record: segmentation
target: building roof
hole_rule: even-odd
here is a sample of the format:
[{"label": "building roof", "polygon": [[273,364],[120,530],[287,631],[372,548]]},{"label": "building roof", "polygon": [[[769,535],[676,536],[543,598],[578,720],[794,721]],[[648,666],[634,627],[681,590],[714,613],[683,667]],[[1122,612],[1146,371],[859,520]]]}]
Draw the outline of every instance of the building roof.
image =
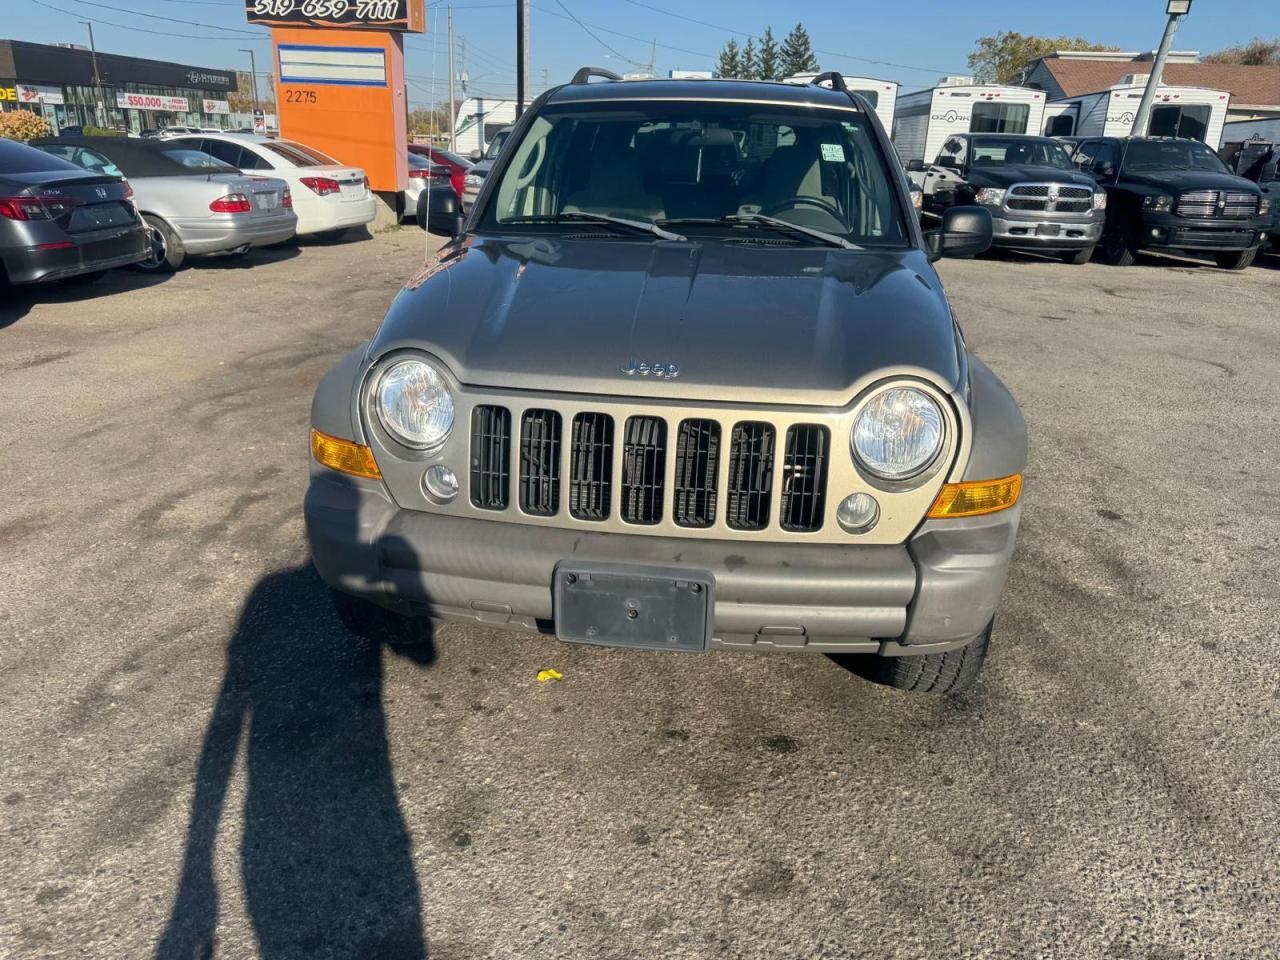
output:
[{"label": "building roof", "polygon": [[[1280,111],[1280,66],[1246,66],[1227,64],[1185,63],[1168,62],[1164,69],[1163,84],[1173,86],[1193,86],[1231,92],[1233,106],[1251,105],[1272,107]],[[1056,55],[1042,58],[1041,65],[1052,75],[1067,97],[1104,91],[1121,82],[1128,75],[1150,73],[1152,64],[1148,57],[1122,60],[1087,59]]]},{"label": "building roof", "polygon": [[[0,38],[0,76],[20,82],[89,86],[95,83],[93,54],[87,49]],[[124,83],[159,85],[221,93],[238,90],[237,72],[156,60],[98,52],[96,57],[99,76],[104,86],[115,86]]]}]

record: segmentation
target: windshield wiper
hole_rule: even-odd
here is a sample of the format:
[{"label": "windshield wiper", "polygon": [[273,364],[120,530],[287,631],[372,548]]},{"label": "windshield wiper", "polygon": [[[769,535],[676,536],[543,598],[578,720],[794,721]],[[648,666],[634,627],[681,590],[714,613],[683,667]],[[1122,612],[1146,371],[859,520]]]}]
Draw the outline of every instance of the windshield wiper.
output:
[{"label": "windshield wiper", "polygon": [[863,248],[835,234],[761,214],[732,214],[717,218],[678,218],[659,221],[665,224],[714,224],[718,223],[756,225],[768,227],[784,232],[789,232],[819,241],[830,246],[846,249],[859,250]]},{"label": "windshield wiper", "polygon": [[500,222],[504,224],[582,222],[599,222],[629,228],[633,230],[649,233],[662,239],[676,241],[687,241],[686,237],[664,229],[654,222],[622,218],[605,215],[581,212],[563,212],[558,214],[530,215],[512,218]]}]

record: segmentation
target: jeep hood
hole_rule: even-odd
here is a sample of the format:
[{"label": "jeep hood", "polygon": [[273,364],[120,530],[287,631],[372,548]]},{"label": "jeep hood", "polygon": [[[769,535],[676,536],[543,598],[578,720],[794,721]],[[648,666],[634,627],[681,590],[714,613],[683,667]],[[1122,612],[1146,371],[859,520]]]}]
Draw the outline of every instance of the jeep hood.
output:
[{"label": "jeep hood", "polygon": [[[935,275],[921,250],[847,252],[833,248],[703,240],[668,242],[588,230],[589,237],[476,237],[442,250],[396,299],[369,349],[370,360],[396,349],[422,349],[441,359],[464,385],[709,401],[842,406],[866,385],[894,372],[929,378],[945,390],[956,387],[962,366],[950,312]],[[680,373],[673,380],[623,373],[632,364],[677,364]]]}]

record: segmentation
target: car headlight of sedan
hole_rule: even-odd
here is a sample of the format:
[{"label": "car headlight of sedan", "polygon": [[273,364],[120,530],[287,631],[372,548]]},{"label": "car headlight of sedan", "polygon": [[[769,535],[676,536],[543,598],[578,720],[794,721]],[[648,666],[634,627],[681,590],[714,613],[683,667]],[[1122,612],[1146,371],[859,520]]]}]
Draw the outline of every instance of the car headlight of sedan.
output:
[{"label": "car headlight of sedan", "polygon": [[1151,194],[1143,197],[1143,210],[1156,213],[1165,213],[1171,210],[1173,203],[1173,196],[1166,194]]},{"label": "car headlight of sedan", "polygon": [[464,185],[468,186],[477,187],[482,186],[484,177],[473,174],[469,174],[464,177]]},{"label": "car headlight of sedan", "polygon": [[895,386],[883,390],[872,397],[858,414],[851,432],[851,448],[857,462],[875,476],[887,481],[902,481],[918,475],[934,462],[942,448],[945,436],[945,421],[942,410],[934,399],[922,390],[908,386]]},{"label": "car headlight of sedan", "polygon": [[375,387],[374,403],[380,423],[397,441],[415,449],[430,450],[439,447],[448,437],[454,422],[455,408],[453,395],[444,377],[436,367],[423,360],[408,358],[391,363],[380,376]]},{"label": "car headlight of sedan", "polygon": [[975,195],[975,201],[979,204],[993,206],[1001,206],[1004,202],[1008,190],[1001,188],[980,188]]},{"label": "car headlight of sedan", "polygon": [[1105,210],[1107,206],[1107,195],[1105,191],[1095,191],[1093,198],[1093,210]]}]

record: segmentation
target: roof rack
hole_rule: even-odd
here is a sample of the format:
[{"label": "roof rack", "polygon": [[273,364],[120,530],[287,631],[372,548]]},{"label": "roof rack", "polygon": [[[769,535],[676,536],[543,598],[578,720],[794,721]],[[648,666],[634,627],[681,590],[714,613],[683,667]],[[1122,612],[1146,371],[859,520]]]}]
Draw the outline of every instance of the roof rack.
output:
[{"label": "roof rack", "polygon": [[838,91],[847,93],[849,92],[843,77],[839,72],[833,71],[829,71],[818,74],[809,81],[809,85],[820,86],[825,82],[830,82],[831,88]]},{"label": "roof rack", "polygon": [[611,81],[621,81],[622,77],[615,73],[604,68],[589,66],[584,66],[577,71],[574,75],[571,82],[574,85],[586,85],[591,77],[595,77]]}]

